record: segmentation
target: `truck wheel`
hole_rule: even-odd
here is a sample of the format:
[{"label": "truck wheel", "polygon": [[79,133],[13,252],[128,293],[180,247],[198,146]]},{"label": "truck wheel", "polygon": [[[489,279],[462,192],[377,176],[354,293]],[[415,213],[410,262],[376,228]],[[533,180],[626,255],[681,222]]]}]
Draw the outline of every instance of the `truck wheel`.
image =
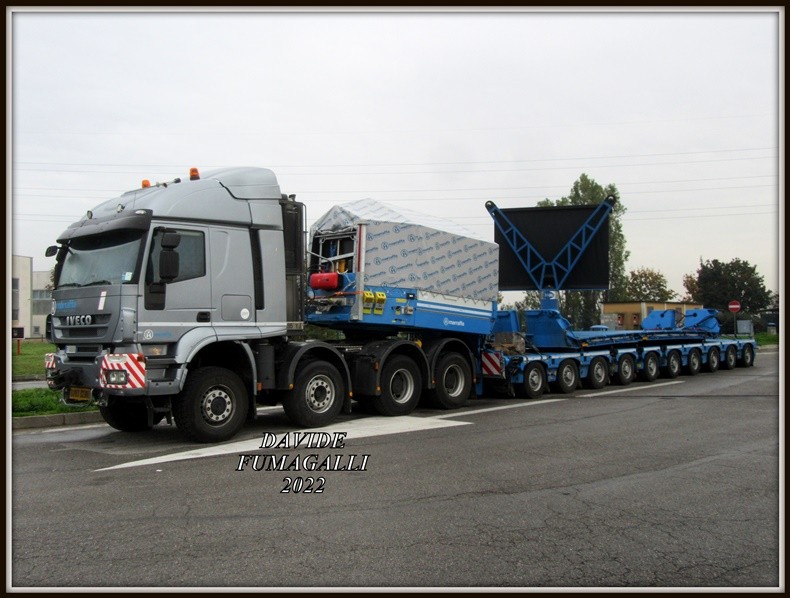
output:
[{"label": "truck wheel", "polygon": [[718,348],[713,347],[709,350],[708,354],[707,365],[707,371],[714,373],[719,369],[720,365],[720,354]]},{"label": "truck wheel", "polygon": [[642,372],[642,379],[647,382],[652,382],[658,378],[660,371],[660,363],[658,355],[654,352],[648,352],[644,357],[644,366]]},{"label": "truck wheel", "polygon": [[345,394],[344,384],[341,376],[336,367],[327,361],[315,360],[306,363],[297,374],[293,390],[284,397],[283,408],[287,416],[294,424],[304,427],[318,427],[330,424],[340,413],[342,408]]},{"label": "truck wheel", "polygon": [[619,384],[624,386],[632,383],[636,375],[636,369],[633,355],[627,354],[621,357],[618,362],[616,379]]},{"label": "truck wheel", "polygon": [[739,365],[743,367],[751,367],[754,362],[754,351],[751,345],[745,345],[743,349],[742,356],[739,361]]},{"label": "truck wheel", "polygon": [[405,415],[413,411],[419,401],[422,385],[422,379],[418,368],[412,359],[402,355],[394,355],[386,361],[381,373],[381,394],[373,398],[373,403],[378,412],[383,415],[390,416]]},{"label": "truck wheel", "polygon": [[681,354],[677,351],[671,351],[667,357],[667,365],[664,369],[664,373],[666,377],[671,378],[676,378],[680,374],[681,368]]},{"label": "truck wheel", "polygon": [[584,382],[585,386],[592,389],[599,389],[605,387],[609,380],[609,365],[606,359],[602,357],[595,357],[590,363],[588,370],[588,374]]},{"label": "truck wheel", "polygon": [[436,386],[431,393],[432,402],[445,409],[452,409],[461,407],[467,402],[472,386],[472,375],[470,366],[464,357],[457,353],[448,353],[439,359],[435,370]]},{"label": "truck wheel", "polygon": [[686,373],[691,376],[696,375],[700,372],[702,363],[700,350],[696,349],[692,349],[689,353],[688,357],[688,361],[686,369]]},{"label": "truck wheel", "polygon": [[578,368],[574,360],[567,359],[560,363],[557,369],[556,380],[554,384],[555,389],[565,394],[573,392],[577,387],[579,379],[578,372]]},{"label": "truck wheel", "polygon": [[107,424],[118,430],[126,432],[139,432],[149,430],[146,404],[138,402],[129,402],[120,397],[110,396],[108,402],[108,406],[99,406],[100,413]]},{"label": "truck wheel", "polygon": [[722,367],[727,370],[733,369],[736,365],[737,361],[737,351],[735,345],[731,345],[727,347],[725,353],[725,357],[722,363]]},{"label": "truck wheel", "polygon": [[241,428],[245,422],[249,406],[248,394],[239,376],[228,369],[217,367],[206,367],[189,372],[184,388],[175,401],[173,407],[173,413],[177,426],[188,438],[200,442],[219,442],[232,438]]},{"label": "truck wheel", "polygon": [[542,396],[546,388],[546,375],[543,366],[537,362],[532,362],[527,365],[524,371],[524,390],[528,398],[533,399],[537,399]]}]

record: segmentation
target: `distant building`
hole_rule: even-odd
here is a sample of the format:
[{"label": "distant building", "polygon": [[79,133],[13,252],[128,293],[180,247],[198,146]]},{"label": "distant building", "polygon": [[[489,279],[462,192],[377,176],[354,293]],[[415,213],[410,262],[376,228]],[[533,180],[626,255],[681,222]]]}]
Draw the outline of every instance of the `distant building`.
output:
[{"label": "distant building", "polygon": [[30,306],[32,283],[32,257],[19,256],[13,255],[12,260],[11,299],[11,325],[14,329],[20,327],[24,329],[24,336],[28,336],[32,328],[31,304]]},{"label": "distant building", "polygon": [[677,322],[689,310],[702,309],[704,305],[697,303],[667,302],[613,302],[602,304],[601,324],[613,330],[637,330],[641,328],[641,324],[648,314],[655,310],[663,311],[673,309],[678,313]]},{"label": "distant building", "polygon": [[49,271],[33,272],[31,257],[13,255],[12,259],[11,298],[11,319],[13,328],[24,328],[24,338],[43,338],[45,334],[46,318],[51,309],[51,291],[47,288],[51,283]]}]

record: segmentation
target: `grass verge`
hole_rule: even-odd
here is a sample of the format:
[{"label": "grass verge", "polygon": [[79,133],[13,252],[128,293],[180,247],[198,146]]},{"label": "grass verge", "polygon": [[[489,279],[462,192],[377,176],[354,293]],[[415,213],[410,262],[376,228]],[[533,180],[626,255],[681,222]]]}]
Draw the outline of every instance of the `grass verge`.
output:
[{"label": "grass verge", "polygon": [[17,417],[22,416],[45,415],[91,411],[97,411],[97,406],[71,407],[65,405],[60,402],[60,392],[42,388],[37,388],[12,391],[12,416]]},{"label": "grass verge", "polygon": [[12,376],[15,378],[33,378],[44,379],[45,373],[44,364],[45,354],[56,351],[54,345],[47,342],[36,340],[24,340],[19,343],[16,341],[12,341]]}]

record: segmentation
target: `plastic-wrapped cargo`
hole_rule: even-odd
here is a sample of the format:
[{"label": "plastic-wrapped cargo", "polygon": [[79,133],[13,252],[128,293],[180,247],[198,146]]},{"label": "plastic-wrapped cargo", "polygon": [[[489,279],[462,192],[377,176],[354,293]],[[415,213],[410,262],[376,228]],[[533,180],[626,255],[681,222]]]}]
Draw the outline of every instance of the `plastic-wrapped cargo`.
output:
[{"label": "plastic-wrapped cargo", "polygon": [[319,271],[315,256],[322,256],[323,269],[364,274],[364,286],[412,288],[438,294],[472,299],[478,301],[497,301],[499,266],[499,248],[497,244],[479,239],[471,232],[448,219],[398,208],[370,199],[364,199],[346,204],[334,206],[311,227],[311,249],[314,257],[312,271]]}]

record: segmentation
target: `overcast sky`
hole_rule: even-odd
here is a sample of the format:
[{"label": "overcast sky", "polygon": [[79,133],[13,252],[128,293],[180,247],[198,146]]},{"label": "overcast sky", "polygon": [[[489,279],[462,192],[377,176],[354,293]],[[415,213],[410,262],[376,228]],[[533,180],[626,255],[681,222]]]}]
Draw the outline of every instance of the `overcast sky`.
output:
[{"label": "overcast sky", "polygon": [[784,139],[779,137],[780,14],[775,10],[710,12],[366,12],[305,13],[289,12],[10,12],[12,207],[12,253],[34,257],[34,270],[49,270],[55,263],[42,254],[65,228],[94,205],[140,185],[140,180],[167,181],[188,175],[189,167],[262,166],[274,169],[282,189],[307,205],[310,224],[334,205],[367,197],[454,220],[486,240],[493,240],[494,226],[483,205],[491,199],[501,207],[533,207],[540,199],[563,197],[583,172],[602,185],[615,184],[627,211],[623,221],[630,257],[627,270],[646,267],[662,271],[673,290],[683,294],[682,276],[697,271],[700,260],[741,258],[756,266],[770,290],[779,290],[779,242],[785,211],[778,200]]}]

